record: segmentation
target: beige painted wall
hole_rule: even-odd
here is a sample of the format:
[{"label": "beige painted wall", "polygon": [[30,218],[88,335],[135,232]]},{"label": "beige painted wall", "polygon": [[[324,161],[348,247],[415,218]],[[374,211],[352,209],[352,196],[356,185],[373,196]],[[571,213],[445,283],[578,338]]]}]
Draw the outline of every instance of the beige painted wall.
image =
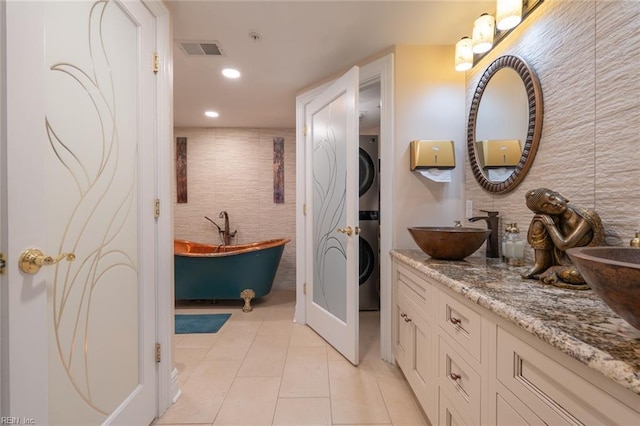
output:
[{"label": "beige painted wall", "polygon": [[517,222],[525,238],[532,214],[525,206],[524,195],[527,190],[544,186],[559,191],[576,205],[595,208],[603,220],[609,245],[627,245],[640,225],[640,203],[636,202],[640,181],[640,151],[638,139],[640,128],[640,74],[637,70],[640,59],[640,1],[575,1],[547,0],[535,11],[532,16],[466,75],[466,108],[467,114],[476,84],[485,68],[501,54],[515,54],[526,60],[535,70],[540,80],[544,98],[544,120],[542,136],[537,156],[527,177],[514,191],[504,195],[490,195],[476,183],[467,161],[465,190],[466,198],[473,200],[475,213],[480,209],[499,210],[502,230],[508,222]]},{"label": "beige painted wall", "polygon": [[[464,220],[463,199],[465,152],[464,74],[453,71],[453,46],[429,46],[399,45],[395,47],[394,88],[394,169],[393,180],[394,248],[418,248],[406,228],[412,226],[444,226],[453,225],[453,220]],[[410,141],[418,139],[453,140],[455,145],[456,167],[452,172],[452,181],[448,183],[434,182],[409,169],[410,158],[409,149]]]},{"label": "beige painted wall", "polygon": [[[295,289],[295,129],[175,128],[174,137],[187,137],[187,159],[188,203],[180,204],[176,203],[175,177],[173,188],[174,218],[174,235],[176,239],[183,239],[212,244],[220,244],[217,229],[203,217],[208,216],[221,226],[225,222],[217,216],[223,209],[228,212],[230,219],[230,229],[238,231],[233,243],[241,244],[282,237],[291,238],[291,242],[286,245],[273,288],[284,289]],[[285,144],[285,204],[273,203],[273,137],[284,136]]]}]

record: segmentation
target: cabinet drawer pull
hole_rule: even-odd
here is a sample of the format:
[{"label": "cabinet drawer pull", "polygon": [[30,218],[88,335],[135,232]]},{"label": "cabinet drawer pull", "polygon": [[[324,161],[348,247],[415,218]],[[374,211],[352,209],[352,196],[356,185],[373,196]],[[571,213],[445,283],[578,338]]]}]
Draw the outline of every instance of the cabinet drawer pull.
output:
[{"label": "cabinet drawer pull", "polygon": [[461,326],[460,325],[462,321],[460,319],[453,317],[452,316],[449,320],[451,323],[457,326]]},{"label": "cabinet drawer pull", "polygon": [[405,313],[401,313],[401,315],[399,315],[403,318],[406,318],[407,316],[407,314]]},{"label": "cabinet drawer pull", "polygon": [[411,322],[412,320],[407,316],[405,316],[404,321],[407,322]]},{"label": "cabinet drawer pull", "polygon": [[452,380],[457,381],[461,379],[461,375],[454,373],[450,373],[449,376]]}]

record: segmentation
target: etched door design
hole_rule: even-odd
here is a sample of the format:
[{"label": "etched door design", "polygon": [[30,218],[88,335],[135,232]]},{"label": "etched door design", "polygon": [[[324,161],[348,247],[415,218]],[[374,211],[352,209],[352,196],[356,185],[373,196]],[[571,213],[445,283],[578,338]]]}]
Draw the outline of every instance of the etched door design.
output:
[{"label": "etched door design", "polygon": [[354,364],[358,364],[358,246],[358,202],[359,198],[358,119],[356,108],[358,104],[359,70],[355,66],[314,100],[307,109],[308,144],[307,169],[311,172],[307,179],[308,204],[310,212],[307,240],[312,247],[308,252],[307,305],[307,323]]},{"label": "etched door design", "polygon": [[[30,339],[29,350],[46,354],[45,364],[27,385],[48,390],[42,398],[36,389],[30,411],[21,413],[16,405],[11,415],[31,417],[39,424],[148,424],[154,419],[156,402],[155,343],[155,222],[152,209],[155,191],[154,168],[155,86],[152,62],[155,45],[155,18],[141,1],[16,2],[7,8],[8,40],[20,40],[28,30],[17,25],[26,22],[43,35],[44,48],[28,37],[23,46],[43,68],[29,67],[24,76],[8,73],[11,85],[23,83],[40,85],[41,95],[28,100],[37,113],[9,117],[8,157],[20,159],[20,167],[9,167],[8,176],[14,187],[23,173],[30,190],[10,192],[9,240],[13,258],[24,248],[36,247],[46,254],[73,253],[76,260],[63,259],[32,274],[11,272],[10,286],[24,290],[22,296],[12,296],[22,312],[34,314],[33,331],[43,330],[48,336]],[[17,49],[8,49],[8,62],[25,60]],[[25,107],[23,100],[9,96],[8,109]],[[16,366],[16,377],[29,377],[17,360],[11,363]],[[11,339],[14,351],[24,343]],[[35,129],[21,133],[16,130],[21,127]],[[29,221],[19,218],[20,211]]]}]

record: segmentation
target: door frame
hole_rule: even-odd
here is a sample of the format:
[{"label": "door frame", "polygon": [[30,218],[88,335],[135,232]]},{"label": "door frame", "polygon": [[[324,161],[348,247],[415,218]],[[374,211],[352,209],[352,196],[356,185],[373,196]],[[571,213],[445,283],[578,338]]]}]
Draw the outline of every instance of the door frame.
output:
[{"label": "door frame", "polygon": [[[380,82],[381,99],[379,147],[380,157],[380,237],[380,348],[381,358],[389,362],[393,362],[391,334],[392,276],[390,252],[393,246],[393,220],[392,190],[394,133],[393,100],[393,67],[394,61],[393,52],[360,67],[360,87],[376,81]],[[296,307],[294,321],[300,324],[306,324],[306,303],[305,284],[307,271],[306,252],[310,245],[306,238],[306,228],[305,207],[306,199],[305,162],[306,154],[305,117],[307,106],[333,81],[330,81],[297,96],[296,101],[296,240]]]},{"label": "door frame", "polygon": [[161,0],[142,0],[156,18],[156,47],[159,58],[159,70],[156,76],[156,95],[157,99],[156,122],[156,198],[160,200],[159,215],[156,221],[157,238],[156,255],[156,341],[160,346],[160,360],[157,371],[157,418],[161,417],[179,397],[181,393],[178,380],[178,371],[173,362],[174,298],[173,233],[172,182],[174,158],[173,139],[173,64],[170,11]]},{"label": "door frame", "polygon": [[[156,19],[156,50],[159,56],[159,71],[156,76],[155,96],[157,108],[155,126],[156,152],[156,198],[160,200],[160,214],[155,223],[157,240],[156,255],[156,340],[161,346],[161,362],[156,365],[156,416],[160,417],[179,396],[177,369],[173,367],[172,352],[173,318],[173,246],[171,184],[173,122],[172,97],[172,60],[170,14],[166,6],[159,0],[141,0]],[[6,82],[5,43],[0,46],[0,140],[6,142]],[[6,247],[6,229],[5,219],[7,190],[6,183],[6,143],[2,143],[0,149],[0,193],[1,203],[2,249]],[[7,300],[3,298],[0,290],[0,348],[0,373],[3,378],[7,378],[8,368],[4,354],[6,336],[1,333],[8,313]],[[5,414],[8,407],[8,399],[11,392],[11,385],[4,385],[0,390],[0,411]],[[6,3],[0,0],[0,35],[6,35]],[[4,274],[0,279],[0,284],[3,288],[10,284]],[[46,405],[46,396],[40,395],[29,403],[40,401]],[[33,407],[29,414],[36,414],[42,407]],[[153,58],[149,58],[150,65]]]}]

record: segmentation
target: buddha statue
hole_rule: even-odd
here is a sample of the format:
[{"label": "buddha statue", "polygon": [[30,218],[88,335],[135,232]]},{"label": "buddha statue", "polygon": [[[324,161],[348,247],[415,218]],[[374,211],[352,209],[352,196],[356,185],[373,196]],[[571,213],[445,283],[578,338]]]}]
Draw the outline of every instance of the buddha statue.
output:
[{"label": "buddha statue", "polygon": [[545,188],[539,188],[527,192],[525,196],[527,207],[535,213],[528,230],[527,240],[534,250],[534,266],[523,274],[524,278],[538,279],[544,283],[566,288],[579,289],[590,289],[583,277],[566,254],[566,250],[573,247],[594,246],[604,245],[604,229],[599,216],[595,211],[578,207],[568,204],[569,200],[553,190]]}]

